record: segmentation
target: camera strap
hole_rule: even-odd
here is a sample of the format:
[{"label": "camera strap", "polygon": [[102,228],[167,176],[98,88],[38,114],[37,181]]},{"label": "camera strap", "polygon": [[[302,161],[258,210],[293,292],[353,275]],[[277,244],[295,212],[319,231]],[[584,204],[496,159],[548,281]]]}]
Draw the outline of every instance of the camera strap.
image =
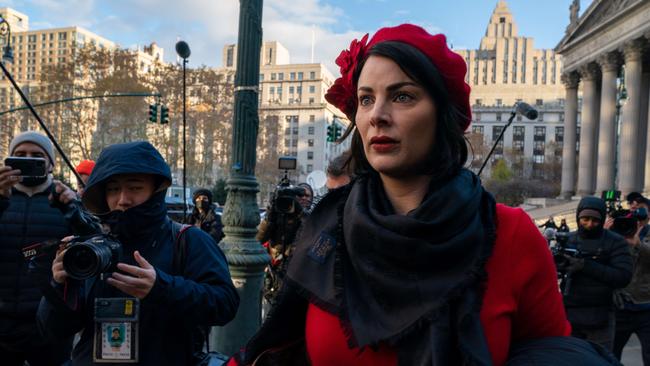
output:
[{"label": "camera strap", "polygon": [[187,253],[187,246],[184,233],[193,226],[190,225],[182,224],[172,221],[171,223],[172,235],[174,244],[173,261],[173,274],[179,276],[183,274],[185,268]]}]

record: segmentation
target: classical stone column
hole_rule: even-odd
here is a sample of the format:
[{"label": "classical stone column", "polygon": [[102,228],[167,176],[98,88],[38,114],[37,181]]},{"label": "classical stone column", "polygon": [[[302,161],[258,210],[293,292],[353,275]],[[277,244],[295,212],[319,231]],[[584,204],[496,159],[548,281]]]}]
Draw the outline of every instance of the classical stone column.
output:
[{"label": "classical stone column", "polygon": [[577,125],[578,89],[580,78],[578,72],[572,72],[562,75],[562,81],[565,86],[565,107],[563,147],[562,173],[561,188],[561,198],[568,199],[575,195],[576,171],[576,147]]},{"label": "classical stone column", "polygon": [[637,153],[639,157],[638,162],[637,187],[645,187],[646,178],[645,177],[648,172],[646,168],[647,161],[646,154],[648,147],[648,133],[649,123],[648,123],[650,104],[650,55],[646,54],[646,58],[643,64],[643,69],[641,85],[641,99],[639,125],[639,146]]},{"label": "classical stone column", "polygon": [[619,188],[624,194],[634,191],[639,191],[642,187],[638,186],[639,181],[638,177],[639,141],[639,124],[641,100],[642,58],[642,52],[645,45],[645,41],[641,39],[637,39],[625,44],[624,48],[625,62],[625,84],[627,91],[628,98],[623,110],[620,141]]},{"label": "classical stone column", "polygon": [[600,120],[598,150],[596,195],[605,190],[615,189],[615,167],[616,141],[617,137],[616,128],[616,121],[617,81],[618,72],[621,62],[620,54],[613,52],[603,55],[598,59],[602,72],[602,84],[600,106]]},{"label": "classical stone column", "polygon": [[578,174],[577,195],[582,196],[593,195],[595,187],[595,169],[597,157],[597,143],[600,105],[599,84],[600,71],[597,63],[590,63],[580,67],[579,71],[583,84],[583,95],[581,121]]}]

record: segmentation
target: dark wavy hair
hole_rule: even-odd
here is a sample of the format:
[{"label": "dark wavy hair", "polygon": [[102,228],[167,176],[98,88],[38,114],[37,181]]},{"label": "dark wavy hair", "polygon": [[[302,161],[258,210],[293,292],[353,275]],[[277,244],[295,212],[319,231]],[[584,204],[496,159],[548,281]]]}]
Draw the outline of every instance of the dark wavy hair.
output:
[{"label": "dark wavy hair", "polygon": [[[425,169],[426,173],[433,175],[434,181],[444,180],[457,174],[467,161],[468,155],[468,150],[461,126],[464,116],[452,102],[442,76],[434,65],[424,54],[414,47],[401,42],[387,41],[376,44],[368,51],[364,60],[357,65],[353,75],[356,86],[361,72],[369,56],[379,56],[388,58],[397,64],[406,75],[422,87],[434,101],[437,111],[437,122],[434,145],[432,147],[431,158]],[[339,141],[345,140],[352,133],[351,152],[348,164],[356,175],[366,175],[375,171],[370,165],[365,155],[362,141],[353,116],[351,123]]]}]

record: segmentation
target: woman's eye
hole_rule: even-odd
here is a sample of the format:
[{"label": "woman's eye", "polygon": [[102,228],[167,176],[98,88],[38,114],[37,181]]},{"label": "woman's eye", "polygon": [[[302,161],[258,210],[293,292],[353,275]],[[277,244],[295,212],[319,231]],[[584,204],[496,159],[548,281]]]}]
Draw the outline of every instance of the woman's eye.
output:
[{"label": "woman's eye", "polygon": [[403,93],[399,93],[401,94],[397,94],[395,98],[395,101],[402,103],[409,102],[413,100],[413,99],[410,95]]},{"label": "woman's eye", "polygon": [[359,99],[359,103],[361,106],[365,106],[369,104],[370,104],[371,100],[370,96],[360,96]]}]

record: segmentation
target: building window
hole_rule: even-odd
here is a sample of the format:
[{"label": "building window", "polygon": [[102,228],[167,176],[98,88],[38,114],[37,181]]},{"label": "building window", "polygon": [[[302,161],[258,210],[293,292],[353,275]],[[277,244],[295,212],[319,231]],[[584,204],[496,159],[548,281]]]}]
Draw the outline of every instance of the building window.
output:
[{"label": "building window", "polygon": [[290,72],[290,80],[295,80],[296,76],[296,73],[294,72]]},{"label": "building window", "polygon": [[234,65],[234,50],[231,46],[231,48],[228,48],[226,52],[226,66],[229,67],[233,67]]},{"label": "building window", "polygon": [[307,159],[309,160],[313,160],[314,154],[312,151],[308,151],[307,154]]},{"label": "building window", "polygon": [[302,94],[302,86],[297,86],[296,89],[296,93],[298,94]]},{"label": "building window", "polygon": [[298,72],[297,75],[297,79],[299,80],[303,80],[303,72]]},{"label": "building window", "polygon": [[544,112],[539,112],[538,117],[538,121],[542,122],[543,120],[544,122]]},{"label": "building window", "polygon": [[269,93],[271,94],[275,94],[275,87],[271,86],[269,89]]},{"label": "building window", "polygon": [[259,81],[264,81],[264,74],[259,74]]},{"label": "building window", "polygon": [[496,106],[502,106],[502,99],[496,99]]},{"label": "building window", "polygon": [[288,148],[291,146],[291,140],[289,139],[285,139],[285,147]]},{"label": "building window", "polygon": [[534,136],[536,140],[545,140],[546,132],[546,127],[544,126],[536,126],[534,129]]},{"label": "building window", "polygon": [[277,74],[275,73],[271,73],[271,80],[276,80]]},{"label": "building window", "polygon": [[313,171],[313,166],[312,164],[308,164],[307,167],[307,172],[310,173]]},{"label": "building window", "polygon": [[278,80],[282,81],[283,79],[284,81],[284,73],[278,73]]},{"label": "building window", "polygon": [[315,93],[315,87],[314,85],[310,85],[309,88],[309,93]]},{"label": "building window", "polygon": [[314,145],[314,139],[308,139],[308,147],[313,147]]},{"label": "building window", "polygon": [[61,42],[61,40],[66,40],[67,38],[67,33],[63,32],[59,32],[58,37],[58,38]]},{"label": "building window", "polygon": [[545,145],[545,141],[541,140],[535,140],[533,143],[533,154],[536,155],[544,155]]},{"label": "building window", "polygon": [[298,140],[296,139],[297,140],[292,140],[292,147],[297,147],[298,145]]},{"label": "building window", "polygon": [[298,135],[299,131],[299,128],[297,127],[293,127],[292,133],[295,135]]},{"label": "building window", "polygon": [[28,42],[36,42],[37,39],[35,38],[37,38],[36,35],[29,35],[28,38]]},{"label": "building window", "polygon": [[514,140],[512,146],[513,144],[513,150],[519,152],[524,152],[524,141],[522,140]]},{"label": "building window", "polygon": [[289,88],[289,94],[294,94],[294,88],[295,87],[291,86]]},{"label": "building window", "polygon": [[563,143],[564,131],[564,127],[555,127],[555,141],[558,143]]},{"label": "building window", "polygon": [[502,115],[499,111],[497,114],[496,112],[496,121],[501,121],[502,119]]},{"label": "building window", "polygon": [[310,71],[310,79],[316,79],[316,73],[314,71]]},{"label": "building window", "polygon": [[534,155],[533,158],[533,162],[537,164],[543,164],[544,162],[544,155]]},{"label": "building window", "polygon": [[310,97],[309,100],[309,104],[313,104],[315,103],[315,99],[312,97]]},{"label": "building window", "polygon": [[543,99],[536,99],[536,105],[538,106],[542,106],[543,104]]},{"label": "building window", "polygon": [[311,127],[308,127],[308,134],[310,135],[314,135],[315,129],[313,126],[309,126]]},{"label": "building window", "polygon": [[476,98],[475,103],[477,106],[481,106],[482,104],[482,99],[477,99]]},{"label": "building window", "polygon": [[286,129],[285,127],[285,135],[290,135],[291,133],[291,128],[287,127]]},{"label": "building window", "polygon": [[309,122],[315,122],[315,115],[310,115],[309,118]]}]

